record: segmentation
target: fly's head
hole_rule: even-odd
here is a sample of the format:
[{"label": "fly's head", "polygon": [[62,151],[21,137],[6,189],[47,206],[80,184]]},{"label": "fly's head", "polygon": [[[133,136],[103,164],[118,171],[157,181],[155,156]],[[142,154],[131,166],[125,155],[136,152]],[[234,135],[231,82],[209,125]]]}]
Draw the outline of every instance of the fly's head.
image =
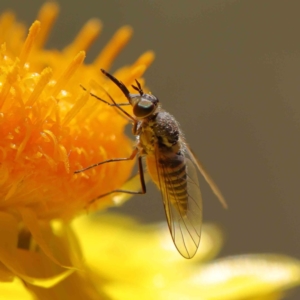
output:
[{"label": "fly's head", "polygon": [[133,86],[133,88],[137,90],[140,94],[130,94],[131,99],[131,103],[133,107],[133,112],[135,116],[139,119],[143,119],[152,115],[155,113],[158,107],[159,103],[159,101],[157,97],[151,94],[147,94],[143,92],[139,83],[136,81],[138,86]]},{"label": "fly's head", "polygon": [[136,86],[134,85],[131,86],[137,91],[138,91],[138,94],[131,94],[127,88],[123,83],[107,72],[105,70],[101,69],[102,73],[105,75],[117,85],[121,90],[133,108],[133,113],[137,119],[143,119],[149,117],[155,113],[159,105],[159,101],[158,98],[151,94],[147,94],[143,92],[142,88],[139,82],[136,79]]}]

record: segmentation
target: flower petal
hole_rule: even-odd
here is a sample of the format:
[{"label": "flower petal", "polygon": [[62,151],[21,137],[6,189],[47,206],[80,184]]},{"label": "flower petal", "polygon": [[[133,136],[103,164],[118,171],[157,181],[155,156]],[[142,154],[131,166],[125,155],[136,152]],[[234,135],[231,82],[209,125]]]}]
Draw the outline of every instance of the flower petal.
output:
[{"label": "flower petal", "polygon": [[25,281],[34,284],[44,286],[52,286],[73,272],[75,270],[66,270],[56,265],[47,257],[42,253],[38,253],[17,248],[18,236],[18,222],[13,216],[2,212],[0,212],[0,228],[2,229],[0,243],[0,259],[2,267],[0,273],[5,282],[13,279],[13,274],[17,275]]},{"label": "flower petal", "polygon": [[12,281],[14,276],[13,275],[9,270],[10,269],[7,269],[1,262],[0,264],[0,282],[10,282]]},{"label": "flower petal", "polygon": [[[39,221],[33,211],[22,207],[19,211],[22,216],[24,224],[27,226],[33,237],[36,242],[39,246],[50,259],[57,264],[62,267],[72,269],[80,268],[80,266],[74,268],[70,255],[72,252],[67,251],[69,247],[66,243],[66,237],[67,231],[65,231],[63,235],[59,236],[55,235],[52,228],[50,223],[48,222]],[[77,258],[79,257],[76,252],[76,258],[78,263],[80,264]]]},{"label": "flower petal", "polygon": [[[89,277],[89,273],[85,271],[86,272],[75,272],[65,279],[56,285],[52,287],[47,289],[36,286],[28,286],[28,289],[32,291],[36,297],[36,299],[49,300],[64,300],[68,299],[77,300],[98,300],[111,299],[106,296],[101,288],[101,282],[98,281],[95,286],[92,284]],[[99,290],[96,289],[100,286]]]},{"label": "flower petal", "polygon": [[31,293],[27,290],[22,281],[17,278],[15,278],[13,282],[8,283],[4,283],[0,282],[0,300],[8,300],[6,299],[15,300],[21,300],[19,299],[26,300],[34,300],[34,299]]},{"label": "flower petal", "polygon": [[[189,261],[181,257],[173,244],[166,224],[150,225],[142,225],[128,217],[110,214],[107,214],[91,218],[83,217],[76,219],[73,223],[75,231],[78,235],[87,263],[94,272],[103,276],[108,280],[112,280],[116,284],[127,284],[135,286],[137,281],[147,289],[157,289],[163,281],[163,287],[175,282],[184,279],[197,260],[206,259],[217,253],[221,246],[222,242],[221,234],[219,229],[212,225],[207,225],[203,227],[203,237],[197,258],[198,259]],[[177,272],[173,272],[173,268],[176,268]]]},{"label": "flower petal", "polygon": [[244,255],[221,259],[205,266],[188,280],[188,285],[204,297],[204,299],[216,299],[220,300],[225,299],[277,299],[281,294],[285,290],[296,286],[300,284],[300,261],[285,256],[275,255],[256,255]]}]

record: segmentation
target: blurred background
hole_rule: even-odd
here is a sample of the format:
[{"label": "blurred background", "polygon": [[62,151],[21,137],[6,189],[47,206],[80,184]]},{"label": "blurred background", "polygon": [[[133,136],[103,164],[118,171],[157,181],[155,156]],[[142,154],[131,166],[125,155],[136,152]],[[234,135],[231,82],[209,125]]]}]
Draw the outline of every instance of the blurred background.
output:
[{"label": "blurred background", "polygon": [[[189,144],[217,182],[229,204],[229,210],[223,209],[205,182],[201,180],[204,203],[204,221],[217,223],[223,228],[226,240],[221,256],[245,253],[281,253],[300,258],[300,189],[300,38],[299,34],[300,22],[299,14],[300,4],[298,0],[275,0],[253,1],[225,0],[136,0],[85,0],[77,4],[70,0],[60,0],[61,12],[47,45],[50,48],[62,48],[71,42],[84,23],[91,17],[101,18],[105,28],[88,53],[87,62],[91,61],[120,26],[128,24],[134,27],[134,38],[114,63],[112,71],[125,64],[132,63],[140,54],[149,49],[154,50],[157,56],[154,63],[145,74],[146,82],[150,89],[161,101],[165,109],[174,115],[181,125]],[[134,198],[121,208],[114,209],[135,216],[146,222],[165,220],[160,194],[150,182],[147,195]],[[25,1],[0,1],[0,11],[10,8],[14,10],[20,20],[30,25],[35,18],[42,2],[37,0]]]}]

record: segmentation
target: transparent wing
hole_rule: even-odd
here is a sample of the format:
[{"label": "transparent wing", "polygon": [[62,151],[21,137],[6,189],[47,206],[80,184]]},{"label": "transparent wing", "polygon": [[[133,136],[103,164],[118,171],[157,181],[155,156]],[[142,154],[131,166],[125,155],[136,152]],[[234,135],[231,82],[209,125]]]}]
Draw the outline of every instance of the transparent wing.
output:
[{"label": "transparent wing", "polygon": [[206,170],[202,163],[199,160],[194,154],[192,150],[187,146],[186,148],[187,152],[191,159],[197,167],[199,171],[202,175],[212,190],[213,192],[217,197],[219,201],[220,201],[224,208],[228,209],[228,206],[225,199],[217,185],[209,174]]},{"label": "transparent wing", "polygon": [[156,164],[158,176],[158,182],[157,184],[162,194],[163,202],[168,225],[174,244],[181,255],[186,258],[192,258],[196,253],[200,243],[202,219],[202,200],[196,169],[192,161],[183,155],[168,155],[168,157],[164,156],[159,150],[156,150]]}]

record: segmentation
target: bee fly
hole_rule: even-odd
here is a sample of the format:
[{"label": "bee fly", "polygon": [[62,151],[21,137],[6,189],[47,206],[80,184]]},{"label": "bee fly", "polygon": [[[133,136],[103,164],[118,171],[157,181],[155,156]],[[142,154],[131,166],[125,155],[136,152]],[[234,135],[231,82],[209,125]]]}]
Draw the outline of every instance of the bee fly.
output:
[{"label": "bee fly", "polygon": [[[118,189],[99,196],[91,201],[91,203],[103,197],[113,193],[142,194],[146,193],[146,187],[142,162],[142,158],[145,157],[149,175],[160,191],[162,196],[165,212],[170,233],[173,241],[177,249],[182,256],[186,258],[192,258],[196,253],[200,242],[202,219],[202,199],[197,176],[196,168],[199,170],[219,200],[226,209],[227,206],[225,200],[217,186],[201,164],[196,158],[186,143],[180,130],[179,125],[172,115],[162,109],[159,102],[158,98],[151,94],[144,93],[139,82],[136,79],[136,86],[131,85],[139,94],[131,94],[125,85],[113,76],[104,70],[101,70],[103,74],[116,84],[121,90],[127,99],[126,103],[117,104],[110,95],[106,93],[112,102],[110,103],[93,94],[90,94],[97,99],[111,106],[115,107],[132,121],[133,125],[132,131],[136,138],[136,144],[131,155],[126,158],[120,158],[110,159],[90,166],[84,169],[75,171],[75,173],[79,173],[103,164],[113,162],[132,160],[137,156],[138,160],[139,176],[141,187],[141,191],[133,191]],[[126,112],[121,106],[131,105],[133,110],[133,116]]]}]

